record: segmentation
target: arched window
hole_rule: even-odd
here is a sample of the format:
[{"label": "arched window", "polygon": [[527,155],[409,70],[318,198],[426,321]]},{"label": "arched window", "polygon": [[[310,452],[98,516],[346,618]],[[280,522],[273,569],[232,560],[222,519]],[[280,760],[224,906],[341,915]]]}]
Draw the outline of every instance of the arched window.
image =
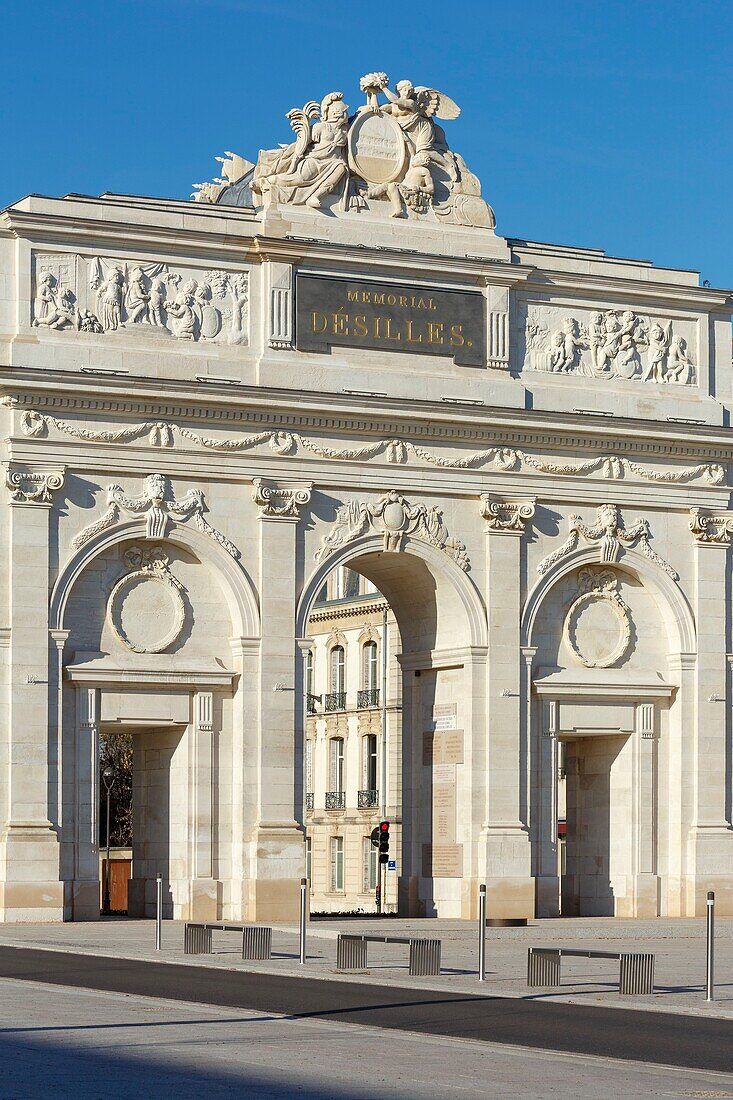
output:
[{"label": "arched window", "polygon": [[344,647],[340,645],[336,645],[331,650],[331,677],[330,688],[332,693],[342,693],[346,691],[345,682],[345,652]]},{"label": "arched window", "polygon": [[378,684],[378,649],[376,641],[368,641],[363,647],[362,655],[363,659],[363,665],[362,678],[364,691],[373,692],[377,690]]}]

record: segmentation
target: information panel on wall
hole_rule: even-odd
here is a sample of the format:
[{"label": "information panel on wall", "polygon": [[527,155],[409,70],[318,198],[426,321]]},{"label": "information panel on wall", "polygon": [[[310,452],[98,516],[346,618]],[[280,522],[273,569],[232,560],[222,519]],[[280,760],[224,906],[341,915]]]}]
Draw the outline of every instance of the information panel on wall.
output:
[{"label": "information panel on wall", "polygon": [[429,289],[409,285],[352,280],[314,275],[298,274],[296,281],[296,348],[303,351],[328,351],[335,346],[359,347],[394,352],[406,352],[451,357],[457,365],[481,367],[486,365],[485,300],[480,291]]}]

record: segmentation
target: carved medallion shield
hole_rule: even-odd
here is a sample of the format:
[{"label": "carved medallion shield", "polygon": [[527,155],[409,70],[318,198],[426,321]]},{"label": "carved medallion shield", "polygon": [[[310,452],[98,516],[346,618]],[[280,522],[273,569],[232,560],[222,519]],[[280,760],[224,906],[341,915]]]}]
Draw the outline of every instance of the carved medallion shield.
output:
[{"label": "carved medallion shield", "polygon": [[395,120],[388,115],[379,113],[365,112],[358,117],[351,127],[348,135],[349,159],[352,170],[368,183],[376,185],[389,183],[400,179],[404,172],[407,155],[407,148],[403,132]]}]

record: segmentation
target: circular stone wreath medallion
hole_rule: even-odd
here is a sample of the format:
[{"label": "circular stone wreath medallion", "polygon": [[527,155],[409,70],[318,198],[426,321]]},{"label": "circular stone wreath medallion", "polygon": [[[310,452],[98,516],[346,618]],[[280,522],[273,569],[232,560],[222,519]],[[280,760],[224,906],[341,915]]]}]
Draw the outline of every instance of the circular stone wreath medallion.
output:
[{"label": "circular stone wreath medallion", "polygon": [[111,593],[109,604],[109,615],[113,630],[121,643],[134,652],[143,653],[159,653],[170,647],[180,636],[185,622],[185,607],[181,593],[182,586],[176,579],[166,572],[142,569],[130,573],[121,578]]},{"label": "circular stone wreath medallion", "polygon": [[565,622],[564,633],[566,643],[577,660],[587,667],[607,668],[619,662],[628,651],[631,641],[631,626],[627,608],[621,599],[603,592],[591,591],[580,596],[569,609]]}]

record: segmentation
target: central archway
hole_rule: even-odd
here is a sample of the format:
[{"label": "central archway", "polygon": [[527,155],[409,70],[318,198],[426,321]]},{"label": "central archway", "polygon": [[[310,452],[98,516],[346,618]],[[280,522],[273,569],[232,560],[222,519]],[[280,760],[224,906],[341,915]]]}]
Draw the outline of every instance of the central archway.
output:
[{"label": "central archway", "polygon": [[[365,577],[381,593],[394,614],[401,644],[396,658],[400,671],[391,677],[388,722],[386,697],[383,722],[368,725],[381,737],[379,775],[380,805],[393,826],[390,853],[395,859],[401,915],[460,917],[469,916],[472,888],[479,874],[477,837],[483,824],[483,799],[475,794],[485,783],[486,691],[476,689],[475,678],[484,676],[487,644],[487,622],[484,602],[473,581],[447,554],[423,540],[406,536],[399,551],[385,550],[383,537],[373,534],[353,540],[320,563],[304,585],[297,612],[297,631],[304,664],[314,642],[309,637],[309,617],[333,570],[346,568]],[[313,774],[313,753],[324,754],[321,774],[330,767],[329,758],[359,760],[362,748],[349,743],[349,739],[365,740],[366,715],[350,713],[354,701],[345,702],[346,691],[335,713],[296,708],[302,717],[298,740],[305,754],[304,775]],[[306,830],[323,856],[330,838],[337,845],[335,859],[343,860],[344,842],[351,844],[343,819],[359,815],[356,801],[353,808],[327,794],[309,792],[306,778]],[[357,825],[351,860],[360,859],[356,844],[367,841]],[[361,831],[367,834],[373,822],[364,814]],[[313,672],[312,655],[309,673],[301,672],[301,686]],[[347,644],[333,635],[334,647]],[[319,616],[322,620],[324,603],[318,603]],[[325,670],[325,652],[318,659]]]}]

